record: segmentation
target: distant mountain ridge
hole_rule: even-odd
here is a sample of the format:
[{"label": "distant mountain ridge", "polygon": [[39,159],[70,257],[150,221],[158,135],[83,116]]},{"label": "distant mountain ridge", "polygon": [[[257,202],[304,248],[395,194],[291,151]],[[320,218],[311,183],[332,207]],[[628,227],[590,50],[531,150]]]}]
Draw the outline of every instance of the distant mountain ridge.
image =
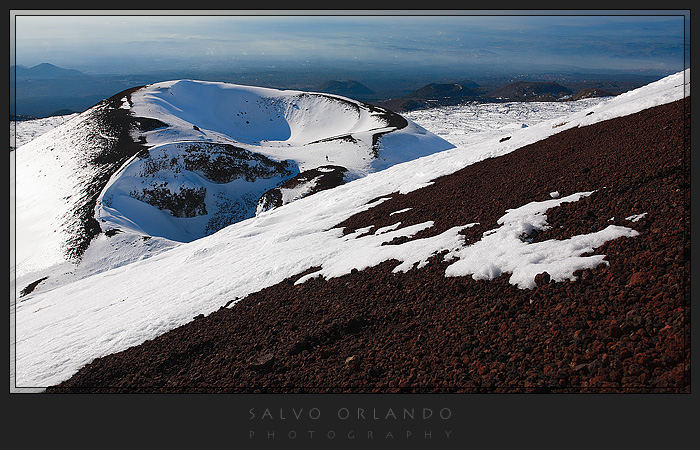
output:
[{"label": "distant mountain ridge", "polygon": [[87,75],[77,70],[62,68],[49,63],[42,63],[31,67],[27,67],[22,65],[10,66],[10,75],[12,76],[14,70],[17,77],[21,77],[34,78],[38,79],[55,78],[86,77]]},{"label": "distant mountain ridge", "polygon": [[579,100],[588,98],[599,97],[611,96],[615,95],[606,90],[597,88],[589,88],[587,89],[582,89],[572,96],[572,100]]},{"label": "distant mountain ridge", "polygon": [[525,101],[532,101],[533,99],[539,101],[556,101],[573,94],[571,90],[555,82],[518,81],[506,85],[490,92],[488,96],[503,99]]},{"label": "distant mountain ridge", "polygon": [[596,88],[586,88],[576,92],[558,83],[549,81],[518,81],[507,84],[488,91],[483,87],[472,81],[467,80],[457,83],[431,83],[400,98],[383,100],[376,102],[377,105],[397,112],[405,112],[439,106],[452,106],[472,101],[483,102],[500,102],[507,101],[528,102],[532,101],[549,102],[567,101],[595,97],[611,96],[615,95],[607,90]]},{"label": "distant mountain ridge", "polygon": [[368,96],[372,96],[376,94],[374,91],[358,81],[352,80],[343,81],[335,80],[330,80],[319,87],[319,91],[333,94],[357,98],[367,98]]},{"label": "distant mountain ridge", "polygon": [[[377,74],[367,75],[367,80],[359,81],[355,79],[344,80],[330,76],[325,83],[318,73],[304,74],[305,79],[299,79],[300,75],[278,74],[271,78],[269,73],[262,77],[257,73],[216,73],[216,77],[205,71],[194,76],[191,70],[126,75],[122,74],[89,74],[45,62],[31,67],[20,65],[10,66],[10,116],[18,118],[39,118],[75,112],[82,112],[113,94],[133,86],[149,84],[167,79],[212,79],[247,85],[265,86],[281,89],[295,89],[331,93],[367,102],[398,112],[403,112],[435,106],[455,105],[467,101],[491,102],[504,101],[560,101],[568,98],[549,97],[544,94],[530,95],[500,95],[500,99],[488,94],[506,86],[513,78],[485,76],[472,80],[455,77],[456,82],[446,81],[432,82],[410,92],[413,82],[401,75],[394,79],[377,81]],[[603,91],[592,91],[580,94],[580,98],[618,94],[653,81],[655,77],[630,74],[617,75],[588,73],[564,74],[559,72],[521,75],[536,81],[524,81],[535,87],[541,83],[554,82],[570,90],[571,99],[576,99],[578,91],[596,89]],[[370,83],[371,88],[363,83]]]},{"label": "distant mountain ridge", "polygon": [[477,96],[481,93],[479,89],[479,85],[472,81],[467,81],[459,83],[431,83],[413,92],[406,97],[424,99],[447,98],[460,98]]},{"label": "distant mountain ridge", "polygon": [[139,85],[150,83],[150,77],[137,75],[93,75],[84,73],[78,70],[60,67],[49,63],[42,63],[30,67],[19,65],[11,65],[9,73],[10,83],[10,116],[15,119],[30,118],[42,118],[84,111],[117,92]]},{"label": "distant mountain ridge", "polygon": [[400,111],[402,112],[434,106],[442,106],[455,105],[467,101],[479,99],[483,94],[483,89],[476,83],[470,80],[465,80],[457,83],[431,83],[416,90],[399,99],[390,99],[377,102],[378,105],[394,111]]}]

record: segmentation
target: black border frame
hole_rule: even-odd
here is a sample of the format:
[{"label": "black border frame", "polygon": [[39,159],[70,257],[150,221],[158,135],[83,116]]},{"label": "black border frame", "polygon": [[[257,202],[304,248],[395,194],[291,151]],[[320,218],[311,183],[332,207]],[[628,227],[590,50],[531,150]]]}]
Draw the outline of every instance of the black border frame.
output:
[{"label": "black border frame", "polygon": [[[505,435],[511,435],[519,443],[536,443],[544,447],[551,443],[557,446],[599,445],[607,448],[606,439],[615,436],[624,437],[625,447],[633,445],[656,446],[678,443],[679,434],[688,437],[690,431],[693,403],[698,398],[691,390],[691,394],[586,394],[556,394],[548,395],[516,394],[496,396],[484,394],[224,394],[217,396],[193,396],[186,394],[158,394],[95,396],[77,396],[67,395],[51,396],[58,401],[46,402],[43,396],[23,396],[12,394],[14,418],[11,423],[31,422],[32,429],[45,431],[25,437],[29,439],[65,437],[81,430],[86,434],[103,433],[126,445],[133,444],[137,434],[154,428],[140,420],[149,420],[169,428],[201,425],[219,430],[224,443],[247,447],[247,443],[235,428],[248,429],[248,408],[264,405],[279,405],[286,408],[317,404],[324,408],[343,402],[356,405],[375,403],[378,408],[407,401],[412,403],[436,401],[453,408],[454,418],[466,433],[462,435],[460,448],[467,446],[501,448]],[[695,229],[693,219],[697,210],[696,183],[691,183],[691,261],[699,256],[693,237]],[[72,414],[85,407],[87,413],[99,408],[99,415],[80,414],[81,424],[64,415],[67,400]],[[175,432],[173,441],[161,436],[164,442],[190,443],[201,442],[201,438]],[[691,265],[691,312],[693,292],[697,292],[695,265]],[[129,433],[115,437],[115,428],[128,426]],[[697,171],[697,158],[690,157],[691,174]],[[691,342],[695,343],[698,337],[691,327]],[[373,443],[358,440],[355,444],[365,446]],[[197,421],[196,413],[208,411],[215,414],[202,414]],[[684,24],[693,22],[690,8],[685,8],[691,17]],[[324,445],[343,446],[326,440]],[[313,446],[314,442],[303,441],[304,446]],[[691,387],[695,380],[695,370],[691,375]],[[267,443],[256,442],[256,449]],[[390,443],[384,440],[382,448]]]}]

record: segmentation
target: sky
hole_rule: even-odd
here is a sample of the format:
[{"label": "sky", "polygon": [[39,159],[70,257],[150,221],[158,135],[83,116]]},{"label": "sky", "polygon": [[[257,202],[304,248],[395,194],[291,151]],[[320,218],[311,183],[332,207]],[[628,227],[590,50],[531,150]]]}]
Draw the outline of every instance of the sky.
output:
[{"label": "sky", "polygon": [[[16,11],[15,21],[11,23],[11,46],[15,44],[16,64],[30,66],[45,62],[90,73],[133,73],[194,67],[210,70],[243,70],[308,66],[332,66],[416,68],[471,67],[508,67],[523,71],[554,67],[571,67],[600,70],[676,72],[683,69],[685,36],[686,61],[689,57],[689,13],[681,11],[626,12],[622,15],[586,11],[583,15],[572,11],[524,13],[449,11],[441,13],[394,12],[387,15],[370,11],[351,15],[309,15],[305,12],[258,15],[230,12],[217,12],[177,15],[139,12],[135,15],[99,11],[92,15],[59,15],[67,12]],[[11,65],[15,63],[15,54],[11,52]]]}]

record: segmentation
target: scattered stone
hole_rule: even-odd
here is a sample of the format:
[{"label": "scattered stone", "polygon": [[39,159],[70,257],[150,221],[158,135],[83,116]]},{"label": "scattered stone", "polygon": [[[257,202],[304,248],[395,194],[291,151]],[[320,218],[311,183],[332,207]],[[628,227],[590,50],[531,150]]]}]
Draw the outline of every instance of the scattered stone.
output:
[{"label": "scattered stone", "polygon": [[649,275],[645,272],[637,272],[633,273],[629,280],[628,285],[631,286],[637,286],[645,284],[649,278]]},{"label": "scattered stone", "polygon": [[261,355],[254,359],[252,363],[250,364],[250,368],[260,373],[267,373],[272,367],[275,361],[275,357],[272,352],[268,352]]}]

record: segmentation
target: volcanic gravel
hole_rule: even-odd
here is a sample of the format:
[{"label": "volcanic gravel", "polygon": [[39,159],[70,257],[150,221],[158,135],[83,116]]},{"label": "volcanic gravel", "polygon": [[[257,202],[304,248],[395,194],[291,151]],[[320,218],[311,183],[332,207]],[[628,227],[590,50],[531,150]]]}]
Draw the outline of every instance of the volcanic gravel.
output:
[{"label": "volcanic gravel", "polygon": [[[578,272],[576,281],[551,282],[547,273],[538,275],[536,289],[518,289],[508,283],[509,273],[490,281],[462,277],[446,278],[442,255],[434,255],[425,267],[393,275],[396,260],[330,280],[315,278],[296,286],[292,283],[303,274],[250,295],[233,304],[130,349],[95,360],[49,392],[690,392],[690,103],[687,99],[586,127],[570,129],[506,155],[473,164],[422,189],[392,198],[343,222],[347,232],[370,225],[382,227],[397,221],[392,211],[413,208],[399,216],[403,226],[433,220],[436,224],[413,238],[435,235],[452,227],[478,221],[480,225],[464,230],[467,243],[479,240],[483,232],[497,227],[496,220],[510,208],[548,199],[553,190],[564,196],[581,191],[597,191],[589,197],[547,211],[550,228],[534,237],[535,241],[566,238],[617,224],[638,230],[640,236],[613,240],[593,252],[605,255],[609,265]],[[646,216],[635,222],[624,218],[647,212]]]},{"label": "volcanic gravel", "polygon": [[81,191],[75,194],[82,199],[61,226],[69,232],[69,237],[64,245],[64,253],[68,259],[75,261],[81,259],[92,239],[101,233],[101,228],[94,216],[96,201],[114,172],[136,154],[147,154],[148,147],[142,134],[136,142],[132,135],[135,131],[142,133],[167,125],[156,119],[132,116],[129,110],[120,107],[125,97],[131,107],[131,95],[144,86],[139,86],[125,90],[100,102],[85,112],[90,117],[86,122],[92,125],[83,131],[85,139],[95,143],[86,153],[89,157],[85,164],[91,167],[93,178]]}]

